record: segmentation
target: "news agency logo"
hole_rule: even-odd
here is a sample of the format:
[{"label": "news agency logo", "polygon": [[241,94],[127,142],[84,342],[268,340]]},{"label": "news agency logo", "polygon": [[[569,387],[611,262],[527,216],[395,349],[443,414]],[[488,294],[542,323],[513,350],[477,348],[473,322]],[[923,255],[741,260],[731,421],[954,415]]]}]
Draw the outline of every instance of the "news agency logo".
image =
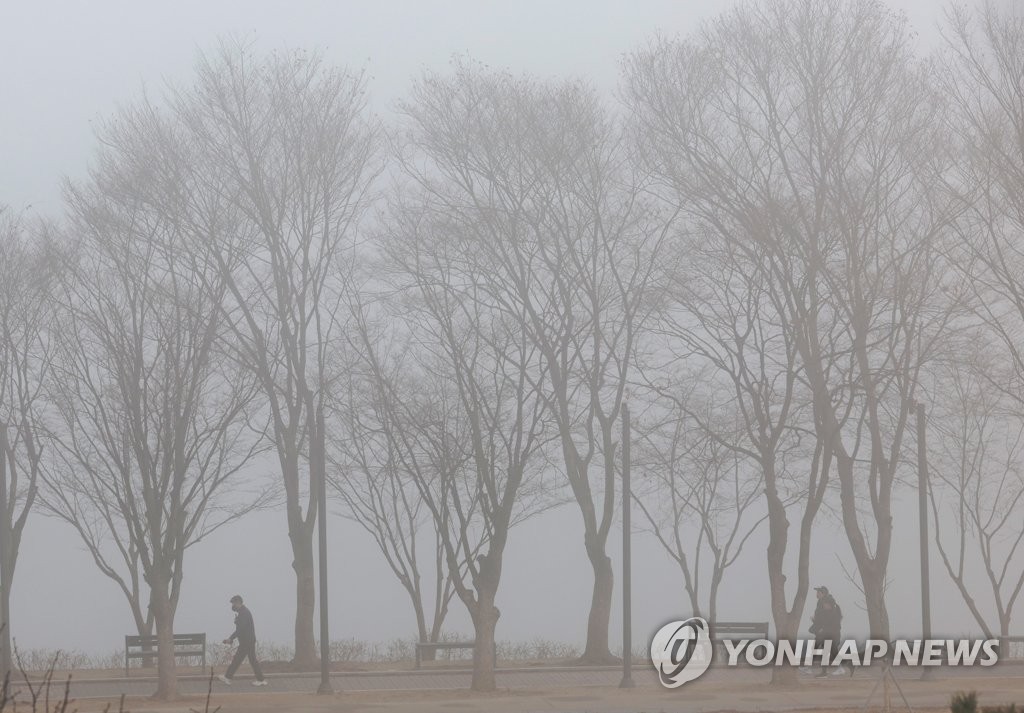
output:
[{"label": "news agency logo", "polygon": [[693,617],[683,621],[672,622],[662,627],[655,635],[651,644],[651,654],[652,662],[658,671],[660,683],[667,688],[676,688],[701,676],[710,666],[712,655],[712,647],[709,625],[703,618]]},{"label": "news agency logo", "polygon": [[[741,663],[754,667],[771,666],[835,666],[864,667],[880,662],[888,666],[945,666],[958,667],[975,666],[988,667],[999,661],[999,639],[976,640],[960,639],[895,640],[891,641],[871,639],[861,642],[852,639],[844,640],[834,649],[831,641],[809,640],[729,639],[724,637],[721,641],[725,651],[724,667],[735,667]],[[676,688],[703,675],[711,664],[714,649],[708,622],[699,616],[683,620],[670,622],[657,631],[651,642],[651,659],[662,685],[668,688]]]}]

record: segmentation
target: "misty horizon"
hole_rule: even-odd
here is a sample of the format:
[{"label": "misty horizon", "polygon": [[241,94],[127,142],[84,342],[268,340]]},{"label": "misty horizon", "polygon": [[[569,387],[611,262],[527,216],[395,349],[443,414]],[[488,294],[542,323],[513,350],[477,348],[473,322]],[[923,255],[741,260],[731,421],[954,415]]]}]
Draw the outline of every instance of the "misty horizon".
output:
[{"label": "misty horizon", "polygon": [[[893,43],[893,66],[900,67],[885,99],[891,104],[891,130],[864,142],[878,141],[885,162],[866,149],[856,156],[880,175],[892,199],[868,198],[892,211],[890,223],[872,216],[907,242],[879,237],[872,257],[887,267],[865,271],[872,289],[889,279],[900,298],[870,293],[867,328],[916,299],[919,310],[891,327],[891,341],[921,339],[918,330],[950,351],[921,354],[918,345],[880,355],[880,342],[848,336],[859,328],[862,305],[849,306],[849,322],[835,303],[819,308],[804,326],[832,322],[822,330],[835,370],[849,369],[835,384],[807,378],[782,396],[775,390],[786,375],[806,372],[806,365],[778,366],[800,352],[752,328],[754,344],[704,337],[729,319],[701,308],[720,296],[723,314],[744,305],[751,313],[735,318],[775,327],[787,319],[764,316],[784,302],[757,280],[768,280],[757,265],[789,254],[770,234],[756,260],[730,242],[758,210],[765,226],[791,220],[802,238],[798,198],[765,189],[765,205],[745,206],[717,222],[710,217],[727,191],[694,168],[709,157],[750,146],[750,135],[760,136],[755,118],[708,139],[708,155],[693,137],[705,137],[703,122],[722,124],[729,114],[729,64],[698,44],[728,31],[730,14],[711,0],[688,4],[652,0],[630,7],[609,3],[530,4],[516,10],[445,1],[428,10],[422,4],[391,2],[370,7],[309,3],[285,17],[274,3],[225,3],[211,7],[199,2],[145,9],[129,3],[70,8],[50,18],[38,5],[20,4],[9,9],[0,39],[10,58],[0,70],[6,109],[0,113],[4,169],[0,170],[0,208],[8,206],[13,235],[40,231],[39,245],[55,245],[59,263],[72,277],[49,277],[66,319],[53,334],[68,343],[55,353],[64,360],[40,412],[50,444],[42,457],[64,459],[47,463],[41,481],[48,508],[36,507],[27,517],[11,595],[11,633],[19,650],[74,651],[111,659],[123,650],[124,635],[139,633],[122,591],[95,564],[78,531],[54,515],[62,487],[74,482],[85,466],[102,471],[104,449],[89,442],[110,426],[76,413],[76,399],[107,392],[89,385],[90,360],[106,352],[91,353],[71,330],[91,338],[108,328],[103,317],[113,304],[130,312],[132,299],[104,301],[104,285],[116,290],[140,269],[139,264],[168,275],[187,336],[169,339],[187,357],[191,336],[210,330],[208,381],[197,380],[197,410],[215,424],[227,412],[223,447],[196,437],[196,450],[214,462],[212,477],[226,476],[209,508],[210,523],[200,517],[195,543],[185,549],[180,598],[172,606],[175,632],[205,632],[210,642],[219,641],[233,630],[228,598],[238,593],[252,610],[259,644],[277,653],[294,652],[296,638],[296,569],[285,514],[282,461],[295,457],[300,513],[315,500],[308,495],[317,456],[310,456],[315,431],[327,444],[330,640],[363,642],[385,648],[392,642],[420,639],[409,596],[338,489],[357,491],[360,458],[366,458],[367,477],[388,474],[421,501],[427,618],[435,582],[429,533],[434,525],[425,492],[450,505],[444,487],[430,488],[450,476],[456,492],[488,465],[498,491],[522,466],[524,483],[510,514],[475,501],[463,531],[472,542],[452,549],[466,558],[460,565],[469,592],[492,573],[481,554],[497,540],[500,550],[499,582],[493,605],[501,612],[493,633],[499,643],[551,642],[583,654],[596,574],[584,551],[585,519],[566,482],[571,438],[592,438],[597,421],[581,394],[590,381],[567,387],[565,417],[548,397],[554,352],[527,299],[515,302],[547,278],[565,278],[546,262],[522,284],[502,293],[503,240],[529,234],[517,216],[496,228],[507,206],[499,190],[494,205],[480,206],[475,157],[465,158],[488,140],[498,147],[479,153],[495,163],[480,174],[524,160],[526,173],[558,170],[557,147],[570,146],[578,163],[565,173],[579,201],[566,218],[565,244],[577,247],[595,224],[614,235],[594,251],[608,258],[607,275],[621,268],[654,285],[620,294],[596,277],[610,324],[626,323],[634,314],[621,305],[644,306],[641,345],[622,346],[603,320],[593,340],[610,339],[609,353],[628,352],[614,376],[602,372],[593,401],[611,403],[612,434],[618,439],[623,402],[636,414],[632,478],[640,500],[655,510],[669,505],[657,479],[678,465],[659,461],[670,450],[686,473],[719,467],[727,481],[729,457],[750,503],[745,527],[763,519],[721,579],[715,618],[720,621],[768,621],[776,636],[767,560],[769,526],[765,486],[736,403],[750,394],[761,394],[767,418],[789,418],[772,448],[790,507],[788,543],[783,560],[785,600],[792,601],[797,579],[797,527],[807,497],[806,474],[821,465],[824,432],[818,409],[842,412],[836,402],[868,414],[844,419],[832,435],[847,437],[855,443],[851,454],[835,446],[859,488],[869,469],[893,473],[892,546],[881,588],[890,638],[916,638],[921,634],[916,427],[906,405],[923,403],[928,420],[935,512],[930,507],[931,637],[979,637],[983,631],[947,572],[935,538],[934,512],[945,537],[954,537],[953,464],[959,456],[988,460],[973,473],[978,479],[1021,479],[1015,408],[1022,371],[1002,351],[1015,332],[997,320],[1015,314],[1012,301],[1001,294],[988,301],[973,274],[953,277],[954,268],[980,269],[952,256],[961,247],[950,224],[965,233],[977,227],[946,205],[945,178],[961,167],[953,157],[920,158],[930,139],[941,135],[926,106],[903,106],[905,95],[934,99],[942,72],[927,76],[925,58],[940,57],[945,8],[926,0],[889,0],[882,4],[907,20],[906,32],[890,15],[872,41]],[[291,171],[290,158],[316,166],[330,146],[343,168],[317,177],[324,194],[346,196],[336,215],[325,209],[322,216],[300,200],[297,209],[233,204],[249,187],[236,156],[246,154],[218,133],[235,106],[211,108],[222,89],[251,78],[278,77],[266,84],[264,120],[285,120],[253,141],[262,148],[283,137],[296,143],[265,150],[273,170]],[[324,332],[306,341],[296,338],[296,354],[265,356],[281,343],[288,352],[288,329],[258,331],[286,310],[256,312],[258,319],[248,319],[253,304],[270,304],[274,292],[257,243],[267,225],[294,222],[298,232],[323,229],[322,241],[339,240],[337,227],[352,231],[351,242],[326,249],[321,268],[335,280],[317,294],[316,312],[326,314]],[[838,466],[826,460],[830,479],[811,531],[809,587],[826,585],[842,607],[845,637],[866,638],[878,624],[869,617],[863,581],[845,529]],[[653,534],[640,506],[632,509],[632,649],[642,651],[665,622],[691,616],[692,608],[680,567]],[[482,378],[471,393],[486,393],[488,403],[516,402],[527,415],[527,426],[510,415],[515,409],[485,415],[493,419],[486,457],[481,450],[462,449],[479,414],[459,411],[459,347],[466,347],[473,369],[492,369],[493,383]],[[294,397],[292,380],[280,376],[299,361],[306,368],[306,349],[318,372],[318,402],[297,400],[296,412],[308,409],[307,419],[295,431],[278,424],[262,390]],[[614,582],[606,637],[612,655],[622,644],[622,583],[621,484],[615,479],[605,553],[610,558]],[[726,376],[729,356],[768,352],[764,391],[736,389]],[[554,206],[562,185],[537,199],[532,185],[521,202],[535,213],[522,220],[539,234],[562,224]],[[978,585],[980,614],[999,633],[984,568],[966,555],[966,580]],[[474,622],[456,593],[448,608],[442,633],[462,639],[473,639]],[[136,262],[135,209],[152,221],[155,250]],[[685,129],[693,132],[662,156],[659,142],[670,136],[674,112],[692,111]],[[869,499],[858,493],[858,524],[870,550],[878,543]],[[307,68],[313,80],[295,80],[299,98],[284,111],[277,94],[292,79],[288,67]],[[873,368],[886,405],[883,416],[860,404]],[[893,427],[893,461],[888,450],[861,433],[866,421]],[[301,112],[319,104],[303,92],[323,90],[334,113],[321,123]],[[682,394],[679,423],[690,423],[680,442],[666,430],[676,406],[666,393]],[[966,331],[988,320],[999,325],[986,349]],[[815,602],[813,589],[803,605],[797,635],[805,637]],[[606,447],[598,438],[588,452],[596,474],[605,465]],[[843,257],[810,257],[812,280]],[[435,481],[418,473],[418,457],[437,456]],[[775,189],[773,159],[749,169]],[[166,140],[160,160],[143,167],[138,158]],[[462,312],[449,305],[430,311],[438,293],[447,289]],[[729,302],[730,288],[746,279],[748,301]],[[599,474],[592,494],[599,522],[605,495]],[[892,168],[896,133],[907,142],[899,145],[906,169]],[[995,538],[1001,548],[1020,535],[1007,516],[1009,532]],[[249,62],[262,69],[240,80],[231,72]],[[693,521],[684,522],[684,547],[697,542]],[[895,372],[914,359],[911,388]],[[723,62],[705,77],[695,68],[698,61]],[[935,295],[954,296],[947,321]],[[280,195],[300,192],[289,181],[308,186],[286,174]],[[234,519],[232,508],[244,509],[264,496],[259,508]],[[1018,513],[1024,487],[1005,496]],[[867,341],[863,363],[844,359]],[[181,288],[176,279],[190,270],[202,275]],[[612,397],[606,382],[622,377],[623,390]],[[531,414],[536,419],[538,444],[528,444]],[[310,132],[322,129],[328,139],[303,143]],[[120,268],[121,283],[103,273],[104,266]],[[737,506],[710,507],[724,519]],[[984,307],[961,308],[959,300],[977,299]],[[983,421],[989,431],[970,420],[988,405]],[[1019,609],[1009,634],[1022,634]],[[798,293],[803,283],[796,277],[785,288]],[[562,317],[554,296],[548,317]],[[186,216],[180,223],[167,219],[174,209]],[[505,546],[502,515],[511,517]],[[859,174],[840,185],[861,187]],[[578,168],[609,173],[596,179]],[[736,171],[735,196],[745,177]],[[282,445],[281,434],[290,432],[293,443]],[[547,256],[541,237],[535,254]],[[957,452],[957,434],[969,445]],[[900,263],[894,277],[886,260]],[[493,105],[478,97],[493,91]],[[489,109],[474,114],[475,100]],[[190,504],[181,516],[198,516]],[[118,556],[106,539],[104,552]],[[169,175],[182,181],[173,191]],[[962,433],[955,431],[963,407]],[[530,105],[520,116],[510,109]]]}]

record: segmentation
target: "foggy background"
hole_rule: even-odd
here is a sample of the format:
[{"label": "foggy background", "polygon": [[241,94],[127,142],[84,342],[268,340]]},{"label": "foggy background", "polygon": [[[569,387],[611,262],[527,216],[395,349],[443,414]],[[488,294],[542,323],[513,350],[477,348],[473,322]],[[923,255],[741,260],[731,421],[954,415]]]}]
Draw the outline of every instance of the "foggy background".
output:
[{"label": "foggy background", "polygon": [[[191,2],[168,3],[4,2],[0,19],[0,195],[15,210],[33,205],[32,213],[58,213],[60,176],[81,177],[94,148],[91,122],[132,101],[147,87],[158,97],[165,80],[188,81],[197,50],[210,48],[225,35],[253,39],[258,50],[288,47],[322,48],[327,63],[368,69],[372,109],[387,118],[394,104],[422,68],[443,69],[455,53],[492,66],[544,77],[579,76],[611,95],[618,78],[620,56],[656,34],[685,35],[726,4],[712,1],[551,2]],[[21,648],[48,647],[105,653],[119,649],[134,626],[122,594],[98,572],[73,530],[37,511],[30,518],[22,544],[12,603],[14,635]],[[205,632],[216,641],[232,631],[228,597],[242,593],[254,614],[260,641],[292,645],[295,582],[283,515],[275,510],[253,514],[211,535],[189,551],[175,629]],[[573,502],[512,529],[497,603],[502,612],[497,631],[498,641],[540,638],[583,645],[593,573],[581,547],[583,529],[577,505]],[[416,636],[408,598],[364,531],[339,515],[340,504],[331,499],[330,533],[332,638],[378,641]],[[688,614],[680,572],[649,535],[634,536],[634,641],[646,645],[652,631],[667,620]],[[888,602],[894,635],[913,635],[920,622],[916,493],[899,490]],[[828,585],[844,609],[844,630],[856,636],[868,627],[857,588],[842,571],[857,572],[837,515],[825,512],[817,520],[811,583]],[[727,574],[720,594],[719,619],[770,620],[764,550],[768,530],[762,528]],[[932,542],[933,626],[936,634],[973,632],[976,628],[941,565]],[[887,4],[906,13],[925,51],[935,42],[943,6],[930,0],[889,0]],[[621,534],[613,532],[608,545],[616,575],[611,641],[620,641]],[[465,610],[455,599],[444,629],[472,633]],[[269,458],[262,477],[272,478],[277,460]],[[254,463],[246,471],[259,478],[262,465]]]}]

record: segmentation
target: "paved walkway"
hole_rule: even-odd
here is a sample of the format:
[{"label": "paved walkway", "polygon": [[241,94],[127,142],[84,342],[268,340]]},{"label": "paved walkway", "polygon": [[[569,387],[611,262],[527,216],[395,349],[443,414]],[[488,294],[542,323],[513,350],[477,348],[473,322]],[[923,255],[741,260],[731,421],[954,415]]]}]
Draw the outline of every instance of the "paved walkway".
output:
[{"label": "paved walkway", "polygon": [[[335,691],[350,693],[420,691],[467,691],[471,683],[471,673],[467,670],[424,670],[419,671],[342,672],[332,673],[331,682]],[[622,677],[621,668],[592,667],[538,668],[498,670],[497,685],[499,689],[520,690],[589,686],[618,687]],[[229,686],[215,679],[212,683],[214,693],[230,695],[275,693],[316,693],[320,682],[320,674],[267,674],[269,686],[258,688],[252,686],[252,676],[241,673]],[[156,688],[156,678],[139,676],[113,679],[70,679],[70,697],[78,700],[115,698],[123,694],[130,697],[150,696]],[[766,683],[769,679],[768,671],[756,669],[736,670],[712,669],[700,680],[757,683]],[[179,690],[184,695],[203,695],[210,689],[209,677],[179,676]],[[635,667],[633,675],[636,685],[642,687],[658,687],[654,671],[647,667]],[[66,682],[62,679],[59,683],[62,691]]]},{"label": "paved walkway", "polygon": [[[662,689],[651,670],[637,667],[634,672],[635,690],[620,690],[621,669],[523,669],[498,671],[496,694],[469,693],[469,672],[450,671],[342,673],[332,675],[335,696],[315,696],[319,676],[286,674],[270,676],[270,686],[259,688],[249,686],[251,678],[238,678],[231,687],[214,681],[212,704],[224,713],[308,713],[328,711],[372,711],[376,713],[412,713],[478,711],[490,713],[627,713],[738,711],[789,711],[813,708],[861,708],[878,680],[878,671],[859,671],[855,677],[804,678],[789,688],[768,687],[769,673],[764,669],[713,669],[700,679],[675,690]],[[996,669],[960,669],[938,672],[934,681],[919,681],[920,669],[899,671],[899,683],[915,709],[948,709],[949,695],[958,690],[979,690],[984,705],[1024,701],[1024,667],[1000,667]],[[156,687],[153,679],[72,680],[71,696],[84,712],[123,695],[129,696],[128,710],[150,713],[182,713],[203,707],[197,703],[205,695],[210,681],[196,677],[182,677],[180,691],[188,699],[180,704],[163,704],[146,700]],[[873,702],[876,709],[882,705],[887,690],[896,710],[902,704],[894,683],[879,687]]]}]

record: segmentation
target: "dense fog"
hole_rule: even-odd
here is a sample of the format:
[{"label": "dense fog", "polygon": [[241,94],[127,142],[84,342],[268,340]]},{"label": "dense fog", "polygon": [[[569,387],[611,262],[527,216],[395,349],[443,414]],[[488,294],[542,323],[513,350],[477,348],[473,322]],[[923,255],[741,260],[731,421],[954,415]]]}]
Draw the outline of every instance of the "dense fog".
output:
[{"label": "dense fog", "polygon": [[[697,613],[711,621],[769,621],[774,637],[805,636],[816,585],[826,585],[842,606],[847,636],[921,636],[920,505],[927,511],[933,633],[995,637],[1022,633],[1015,607],[1024,582],[1024,357],[1024,17],[1015,1],[942,7],[924,0],[754,0],[738,3],[574,3],[476,7],[468,3],[351,5],[239,3],[75,7],[56,17],[28,4],[13,7],[3,26],[0,198],[0,497],[5,671],[13,637],[22,651],[71,649],[110,660],[127,634],[231,633],[230,595],[243,594],[266,652],[306,671],[323,655],[319,601],[328,587],[330,641],[387,649],[393,642],[475,639],[473,688],[494,688],[493,642],[539,646],[586,663],[609,664],[621,653],[622,477],[628,464],[632,480],[634,647],[641,651],[664,622]],[[173,656],[160,657],[160,695],[175,695]],[[321,579],[319,537],[327,537],[327,579]]]}]

